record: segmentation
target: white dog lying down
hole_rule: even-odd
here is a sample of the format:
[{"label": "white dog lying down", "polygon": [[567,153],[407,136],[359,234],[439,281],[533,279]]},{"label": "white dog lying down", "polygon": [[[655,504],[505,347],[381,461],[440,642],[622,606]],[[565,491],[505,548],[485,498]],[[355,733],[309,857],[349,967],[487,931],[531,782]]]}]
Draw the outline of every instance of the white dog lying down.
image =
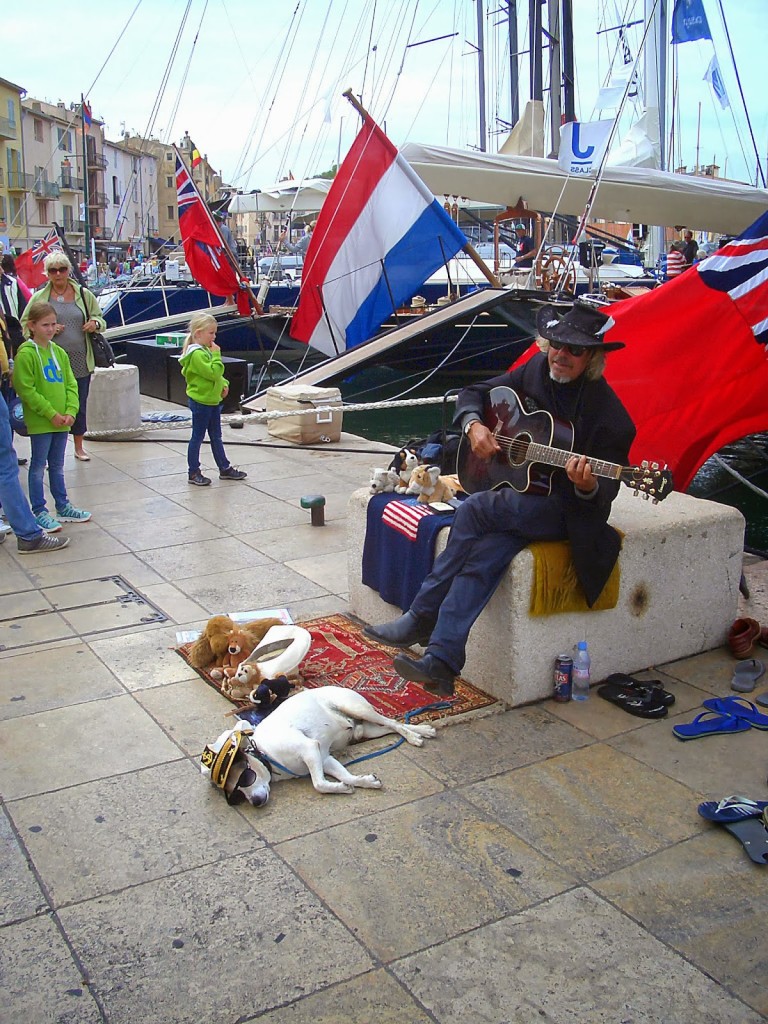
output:
[{"label": "white dog lying down", "polygon": [[341,687],[327,686],[302,691],[288,698],[254,728],[244,722],[221,736],[203,752],[202,769],[225,794],[229,804],[247,800],[254,806],[263,806],[269,798],[271,781],[309,774],[315,789],[322,793],[352,793],[355,787],[380,788],[382,784],[375,775],[354,776],[331,753],[344,750],[350,743],[396,733],[414,745],[422,745],[424,738],[434,737],[435,729],[429,724],[406,725],[382,715],[359,693]]}]

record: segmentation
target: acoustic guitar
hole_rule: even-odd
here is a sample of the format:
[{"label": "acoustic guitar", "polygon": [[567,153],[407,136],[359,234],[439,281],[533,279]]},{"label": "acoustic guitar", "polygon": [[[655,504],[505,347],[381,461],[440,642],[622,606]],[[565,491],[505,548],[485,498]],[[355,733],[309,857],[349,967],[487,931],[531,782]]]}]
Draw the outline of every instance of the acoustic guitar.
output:
[{"label": "acoustic guitar", "polygon": [[[545,495],[551,492],[551,477],[555,467],[564,467],[570,458],[580,456],[573,452],[574,430],[570,423],[557,419],[545,410],[526,413],[516,392],[509,387],[497,386],[488,393],[483,421],[499,443],[501,451],[489,459],[482,459],[473,453],[467,436],[462,434],[457,455],[457,475],[462,486],[467,493],[510,486],[522,493]],[[665,498],[673,488],[672,474],[668,469],[657,464],[644,462],[639,466],[626,467],[587,456],[593,473],[597,476],[621,481],[634,490],[657,503]]]}]

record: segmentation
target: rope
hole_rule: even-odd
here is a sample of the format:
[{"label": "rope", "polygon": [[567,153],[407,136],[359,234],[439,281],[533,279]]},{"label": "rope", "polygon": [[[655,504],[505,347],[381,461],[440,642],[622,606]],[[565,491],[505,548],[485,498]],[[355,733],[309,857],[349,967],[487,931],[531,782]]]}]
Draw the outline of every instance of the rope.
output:
[{"label": "rope", "polygon": [[724,469],[736,479],[744,486],[758,495],[768,499],[768,493],[755,485],[731,466],[717,454],[713,454],[712,458],[720,467]]},{"label": "rope", "polygon": [[[329,406],[313,406],[307,410],[281,411],[272,411],[260,413],[250,413],[245,417],[241,414],[230,414],[222,416],[222,423],[227,424],[234,422],[255,423],[267,423],[271,420],[302,415],[306,412],[316,413],[355,412],[436,404],[441,404],[445,401],[456,401],[455,395],[445,398],[438,396],[425,398]],[[88,431],[86,436],[92,439],[141,433],[161,429],[165,430],[188,429],[191,423],[191,418],[178,422],[145,422],[141,426],[101,431]]]}]

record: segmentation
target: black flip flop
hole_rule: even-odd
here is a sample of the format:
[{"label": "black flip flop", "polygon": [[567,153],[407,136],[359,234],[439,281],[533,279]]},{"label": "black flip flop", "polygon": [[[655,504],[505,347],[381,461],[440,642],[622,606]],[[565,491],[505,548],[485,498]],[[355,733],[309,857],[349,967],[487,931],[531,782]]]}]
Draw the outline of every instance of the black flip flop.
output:
[{"label": "black flip flop", "polygon": [[768,865],[768,831],[762,819],[755,817],[735,822],[722,823],[722,826],[739,840],[752,861],[761,865]]},{"label": "black flip flop", "polygon": [[669,707],[675,703],[675,696],[671,693],[663,688],[661,681],[657,680],[642,681],[623,673],[613,673],[604,680],[605,683],[614,683],[619,684],[625,687],[641,690],[646,690],[651,687],[655,692],[660,702]]},{"label": "black flip flop", "polygon": [[616,682],[606,682],[598,687],[597,692],[600,697],[620,707],[628,713],[637,717],[652,719],[662,718],[668,716],[668,706],[661,701],[655,687],[648,687],[642,690],[638,687],[630,687]]}]

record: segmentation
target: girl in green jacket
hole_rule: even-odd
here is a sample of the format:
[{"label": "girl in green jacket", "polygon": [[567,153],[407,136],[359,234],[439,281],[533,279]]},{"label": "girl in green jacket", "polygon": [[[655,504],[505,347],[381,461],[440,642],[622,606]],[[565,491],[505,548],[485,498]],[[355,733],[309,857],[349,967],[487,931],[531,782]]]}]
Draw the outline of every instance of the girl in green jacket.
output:
[{"label": "girl in green jacket", "polygon": [[[66,351],[52,341],[57,329],[56,311],[49,303],[38,301],[28,306],[26,329],[30,336],[18,349],[13,372],[13,386],[23,406],[24,419],[30,439],[31,451],[28,479],[30,504],[38,524],[47,534],[62,530],[61,522],[87,522],[91,517],[91,513],[74,507],[68,497],[64,480],[64,463],[68,434],[77,414],[79,405],[77,384]],[[46,465],[48,469],[49,486],[56,506],[56,519],[51,515],[46,506],[43,481]]]},{"label": "girl in green jacket", "polygon": [[212,480],[202,474],[200,464],[200,448],[207,432],[210,439],[212,455],[219,469],[219,478],[227,480],[241,480],[246,478],[246,473],[233,467],[228,460],[223,445],[221,427],[221,404],[228,391],[228,383],[224,377],[224,367],[219,348],[215,341],[218,326],[214,317],[208,314],[196,314],[191,318],[186,339],[179,359],[181,370],[187,385],[186,390],[189,406],[192,412],[192,432],[188,448],[188,474],[190,483],[199,486],[209,486]]}]

